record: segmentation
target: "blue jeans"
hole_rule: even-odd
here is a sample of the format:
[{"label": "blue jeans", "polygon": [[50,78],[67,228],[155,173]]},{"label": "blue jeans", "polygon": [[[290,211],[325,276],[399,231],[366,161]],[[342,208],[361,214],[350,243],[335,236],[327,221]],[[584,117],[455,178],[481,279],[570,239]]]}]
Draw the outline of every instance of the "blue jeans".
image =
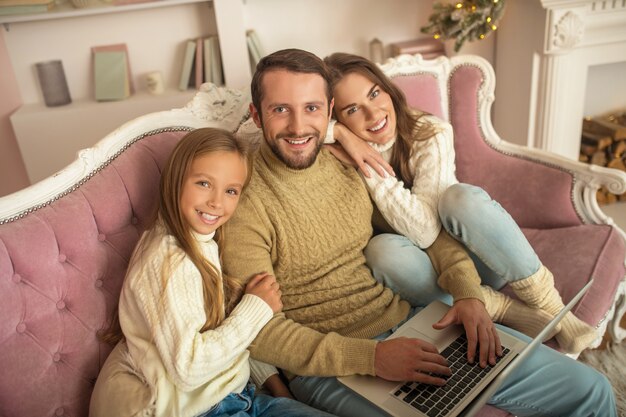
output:
[{"label": "blue jeans", "polygon": [[241,393],[231,393],[207,412],[202,414],[198,417],[266,417],[332,417],[332,415],[326,413],[302,403],[288,398],[277,398],[262,394],[255,394],[255,389],[253,384],[249,384]]},{"label": "blue jeans", "polygon": [[[606,377],[593,369],[550,348],[542,345],[528,358],[526,363],[517,369],[493,396],[489,403],[520,417],[524,416],[599,417],[617,417],[616,407],[612,388]],[[297,377],[290,382],[290,389],[298,400],[341,417],[389,417],[387,414],[331,377]],[[502,330],[524,340],[531,340],[527,336],[506,327],[497,325]]]},{"label": "blue jeans", "polygon": [[[475,265],[483,283],[497,290],[509,282],[525,278],[535,273],[541,264],[535,252],[511,216],[481,188],[466,184],[455,184],[446,190],[439,202],[439,214],[446,231],[464,245]],[[393,234],[382,234],[372,238],[365,250],[365,256],[375,278],[414,306],[424,306],[437,298],[451,305],[452,298],[437,285],[437,275],[426,252],[415,245],[404,236]]]}]

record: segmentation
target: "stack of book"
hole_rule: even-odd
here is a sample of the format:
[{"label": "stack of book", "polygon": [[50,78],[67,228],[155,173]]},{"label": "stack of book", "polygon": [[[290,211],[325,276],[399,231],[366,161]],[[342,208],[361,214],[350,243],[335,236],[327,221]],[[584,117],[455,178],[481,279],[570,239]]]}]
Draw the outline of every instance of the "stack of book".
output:
[{"label": "stack of book", "polygon": [[224,85],[223,73],[219,43],[217,36],[210,36],[205,38],[200,38],[188,40],[185,44],[185,49],[180,78],[179,83],[179,89],[182,91],[192,88],[198,89],[202,83],[210,82],[216,85]]},{"label": "stack of book", "polygon": [[127,98],[134,92],[131,76],[130,66],[126,44],[115,44],[113,45],[96,46],[91,48],[94,61],[95,100],[100,101],[109,101],[122,100]]},{"label": "stack of book", "polygon": [[7,15],[13,15],[37,13],[42,13],[47,12],[53,8],[55,4],[55,0],[0,0],[0,16]]}]

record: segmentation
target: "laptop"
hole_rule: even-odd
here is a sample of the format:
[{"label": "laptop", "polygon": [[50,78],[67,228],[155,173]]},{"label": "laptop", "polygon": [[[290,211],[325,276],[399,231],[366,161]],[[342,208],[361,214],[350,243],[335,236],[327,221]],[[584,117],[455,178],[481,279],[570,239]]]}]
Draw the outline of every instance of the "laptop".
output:
[{"label": "laptop", "polygon": [[389,338],[406,337],[420,338],[434,344],[442,355],[447,359],[452,372],[445,386],[441,387],[414,382],[398,383],[371,376],[355,375],[337,378],[341,383],[391,415],[397,417],[472,417],[485,405],[495,392],[518,366],[543,342],[564,316],[582,297],[592,284],[592,279],[576,295],[545,327],[530,343],[524,341],[497,329],[503,349],[503,356],[496,359],[496,365],[480,368],[476,362],[471,366],[467,361],[467,342],[462,326],[452,326],[443,330],[434,330],[431,325],[439,320],[451,307],[439,301],[433,302],[398,328]]}]

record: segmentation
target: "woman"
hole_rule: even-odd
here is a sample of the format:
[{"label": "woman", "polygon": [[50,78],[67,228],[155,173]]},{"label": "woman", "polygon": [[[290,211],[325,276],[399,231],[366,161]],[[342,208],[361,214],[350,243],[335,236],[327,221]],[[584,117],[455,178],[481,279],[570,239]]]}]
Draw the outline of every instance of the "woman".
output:
[{"label": "woman", "polygon": [[[401,235],[381,234],[372,239],[365,254],[376,276],[411,301],[424,303],[443,295],[436,289],[425,295],[423,289],[429,287],[428,282],[416,283],[416,277],[420,276],[426,281],[436,282],[436,275],[424,250],[433,243],[442,226],[469,250],[484,283],[498,290],[508,283],[520,299],[529,306],[554,316],[564,307],[551,273],[541,262],[517,225],[507,212],[481,188],[458,182],[455,176],[453,134],[451,126],[435,117],[409,108],[402,93],[374,63],[356,55],[337,53],[324,59],[333,74],[334,115],[337,121],[333,129],[334,136],[353,160],[362,163],[373,147],[399,176],[381,176],[366,168],[365,180],[372,197],[388,225]],[[570,353],[578,353],[590,345],[597,337],[595,330],[569,312],[564,318],[556,338],[563,350]],[[343,159],[342,152],[334,148],[332,152]],[[432,272],[425,276],[425,270]]]}]

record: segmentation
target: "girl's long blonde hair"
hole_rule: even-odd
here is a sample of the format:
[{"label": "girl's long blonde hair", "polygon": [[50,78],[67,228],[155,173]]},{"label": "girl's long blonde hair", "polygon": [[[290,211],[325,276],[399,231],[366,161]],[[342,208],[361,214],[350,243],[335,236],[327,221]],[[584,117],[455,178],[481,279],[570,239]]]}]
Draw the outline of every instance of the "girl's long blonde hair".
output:
[{"label": "girl's long blonde hair", "polygon": [[413,184],[413,177],[409,164],[413,142],[431,139],[437,132],[433,125],[421,119],[426,113],[413,111],[408,105],[405,97],[401,90],[386,76],[376,64],[367,59],[360,56],[346,53],[334,53],[323,60],[329,68],[332,88],[344,77],[351,73],[357,73],[364,76],[371,81],[381,87],[383,91],[390,95],[396,115],[397,133],[397,138],[393,148],[390,164],[403,182],[406,188],[411,188]]},{"label": "girl's long blonde hair", "polygon": [[[159,199],[156,210],[145,232],[134,251],[129,264],[129,269],[137,264],[141,266],[141,259],[157,241],[161,233],[157,230],[163,226],[166,233],[174,237],[182,250],[198,269],[202,278],[202,283],[206,321],[201,331],[212,329],[218,326],[239,300],[243,291],[243,286],[236,280],[226,276],[222,277],[218,268],[206,259],[202,254],[197,240],[193,237],[191,228],[181,211],[180,204],[183,186],[193,160],[200,156],[219,151],[234,152],[240,155],[247,165],[247,175],[244,187],[249,183],[251,172],[251,148],[248,144],[240,140],[230,132],[215,128],[200,128],[187,133],[174,148],[161,175]],[[123,338],[117,314],[110,329],[103,338],[106,342],[115,343]],[[178,259],[169,258],[165,261],[161,279],[165,280]],[[216,231],[215,239],[221,249],[224,237],[223,226]]]}]

